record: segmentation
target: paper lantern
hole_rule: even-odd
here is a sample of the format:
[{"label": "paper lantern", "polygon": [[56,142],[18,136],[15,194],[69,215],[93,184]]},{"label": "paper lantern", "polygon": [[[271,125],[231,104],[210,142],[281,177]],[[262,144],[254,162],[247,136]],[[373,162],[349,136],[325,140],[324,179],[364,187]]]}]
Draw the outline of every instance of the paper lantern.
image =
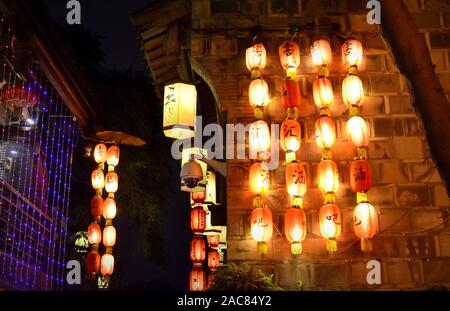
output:
[{"label": "paper lantern", "polygon": [[349,75],[343,80],[342,85],[342,94],[344,103],[348,106],[361,106],[364,96],[363,84],[359,77],[355,75]]},{"label": "paper lantern", "polygon": [[354,146],[359,148],[362,147],[367,147],[369,143],[369,133],[367,125],[364,119],[358,116],[352,116],[348,121],[346,125],[347,133],[350,141]]},{"label": "paper lantern", "polygon": [[111,254],[104,254],[101,258],[101,268],[100,266],[101,274],[105,277],[107,277],[112,275],[114,271],[114,256]]},{"label": "paper lantern", "polygon": [[105,179],[105,190],[109,193],[115,193],[118,189],[118,177],[117,173],[113,172],[108,172]]},{"label": "paper lantern", "polygon": [[348,67],[354,66],[358,66],[362,63],[363,53],[362,43],[355,39],[351,38],[346,40],[342,46],[342,57],[344,64]]},{"label": "paper lantern", "polygon": [[319,222],[321,235],[327,240],[327,249],[329,252],[333,252],[337,251],[337,247],[336,238],[340,236],[342,223],[340,210],[336,204],[325,204],[320,208],[319,213]]},{"label": "paper lantern", "polygon": [[269,153],[271,141],[270,132],[268,124],[262,120],[258,120],[250,125],[249,134],[249,148],[250,158],[253,159],[257,158],[266,159]]},{"label": "paper lantern", "polygon": [[116,242],[116,229],[111,225],[106,225],[103,231],[103,245],[106,247],[114,247],[114,246]]},{"label": "paper lantern", "polygon": [[296,198],[303,197],[306,192],[307,188],[306,173],[305,167],[301,164],[297,162],[292,162],[286,166],[285,175],[286,188],[290,196]]},{"label": "paper lantern", "polygon": [[281,65],[286,71],[288,77],[295,77],[296,75],[297,69],[300,64],[300,52],[299,45],[295,42],[290,40],[284,42],[280,45],[278,50],[279,54],[279,57]]},{"label": "paper lantern", "polygon": [[116,203],[117,202],[113,199],[111,198],[107,198],[104,200],[103,207],[103,217],[107,220],[111,220],[115,218],[117,210]]},{"label": "paper lantern", "polygon": [[114,167],[118,165],[120,157],[120,150],[118,146],[113,145],[108,148],[107,155],[107,161],[108,165]]},{"label": "paper lantern", "polygon": [[299,108],[300,106],[301,101],[300,90],[299,85],[297,81],[293,79],[286,79],[283,81],[282,88],[282,104],[283,106],[286,110],[290,108]]},{"label": "paper lantern", "polygon": [[103,189],[105,185],[105,178],[103,170],[100,169],[96,169],[92,172],[91,177],[91,181],[93,189],[98,191]]},{"label": "paper lantern", "polygon": [[100,256],[98,252],[96,252],[90,251],[86,256],[86,271],[89,273],[94,274],[98,272],[100,268]]},{"label": "paper lantern", "polygon": [[250,190],[253,195],[264,195],[268,191],[269,187],[269,172],[268,168],[266,164],[262,162],[256,162],[250,167],[249,176],[249,182]]},{"label": "paper lantern", "polygon": [[305,239],[307,231],[306,222],[306,217],[303,209],[299,208],[289,208],[285,214],[285,234],[287,239],[291,244],[291,254],[298,255],[302,253],[302,247],[301,242]]},{"label": "paper lantern", "polygon": [[203,233],[206,228],[207,224],[206,217],[206,212],[203,208],[202,206],[195,206],[191,211],[191,229],[195,234],[199,234]]},{"label": "paper lantern", "polygon": [[246,49],[246,64],[247,68],[250,72],[255,70],[260,71],[264,69],[266,64],[266,50],[263,44],[259,43],[257,43],[252,46]]},{"label": "paper lantern", "polygon": [[271,239],[273,232],[273,226],[272,213],[270,209],[265,207],[254,208],[251,214],[251,233],[253,239],[259,242],[267,242]]},{"label": "paper lantern", "polygon": [[163,124],[163,129],[165,136],[175,139],[181,139],[194,137],[194,132],[196,112],[197,94],[195,86],[190,84],[180,83],[175,83],[164,86],[164,101]]},{"label": "paper lantern", "polygon": [[199,204],[200,205],[204,203],[206,199],[206,190],[204,191],[191,192],[191,199],[195,205]]},{"label": "paper lantern", "polygon": [[324,193],[334,193],[338,190],[339,184],[339,180],[338,169],[336,163],[332,160],[322,160],[319,164],[317,170],[318,188]]},{"label": "paper lantern", "polygon": [[101,228],[99,224],[95,223],[91,223],[88,227],[88,240],[90,244],[99,244],[102,238]]},{"label": "paper lantern", "polygon": [[264,107],[268,106],[269,102],[269,90],[267,82],[263,79],[262,78],[258,78],[251,81],[249,85],[249,100],[250,104],[253,108],[260,107]]},{"label": "paper lantern", "polygon": [[280,134],[280,148],[286,152],[293,152],[297,151],[300,147],[301,141],[301,128],[300,124],[297,120],[293,119],[286,119],[281,123]]},{"label": "paper lantern", "polygon": [[100,195],[96,195],[91,199],[90,212],[91,216],[94,217],[101,217],[103,213],[103,207],[104,201]]},{"label": "paper lantern", "polygon": [[367,160],[356,160],[351,163],[350,170],[350,182],[351,188],[353,192],[368,192],[371,187],[371,174],[370,165]]},{"label": "paper lantern", "polygon": [[107,148],[105,144],[97,144],[94,148],[94,159],[97,164],[101,164],[106,162],[107,158]]},{"label": "paper lantern", "polygon": [[326,148],[327,149],[331,148],[335,144],[336,138],[336,127],[335,123],[333,119],[327,116],[322,116],[315,122],[315,136],[317,145],[322,149]]},{"label": "paper lantern", "polygon": [[220,234],[210,234],[212,235],[208,235],[207,238],[208,244],[210,248],[217,248],[220,242]]},{"label": "paper lantern", "polygon": [[312,61],[315,66],[317,66],[328,65],[332,60],[332,54],[331,47],[328,41],[323,39],[318,39],[313,42],[311,46],[311,51]]},{"label": "paper lantern", "polygon": [[192,263],[196,266],[198,266],[202,265],[205,259],[206,255],[206,245],[205,241],[202,237],[198,236],[194,236],[191,241],[190,248],[190,259]]},{"label": "paper lantern", "polygon": [[319,109],[326,108],[334,104],[334,96],[332,84],[330,79],[323,77],[321,78],[317,78],[313,83],[313,96],[315,104]]},{"label": "paper lantern", "polygon": [[205,291],[206,289],[206,273],[202,267],[193,267],[193,268],[190,273],[190,291]]},{"label": "paper lantern", "polygon": [[220,265],[220,255],[218,251],[216,250],[212,250],[208,252],[208,256],[207,260],[208,264],[208,267],[212,272],[217,271]]},{"label": "paper lantern", "polygon": [[353,225],[354,231],[356,236],[361,239],[361,247],[362,251],[371,251],[371,244],[369,240],[375,236],[379,229],[378,215],[376,210],[370,203],[366,202],[362,202],[357,205],[354,210],[353,215]]}]

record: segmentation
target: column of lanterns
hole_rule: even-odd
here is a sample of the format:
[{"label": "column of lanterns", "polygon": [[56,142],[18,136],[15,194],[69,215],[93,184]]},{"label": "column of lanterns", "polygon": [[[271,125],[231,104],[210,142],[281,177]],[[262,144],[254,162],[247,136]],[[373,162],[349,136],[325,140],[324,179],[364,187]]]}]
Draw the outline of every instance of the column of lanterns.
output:
[{"label": "column of lanterns", "polygon": [[190,291],[202,291],[206,290],[207,283],[206,272],[203,267],[206,256],[206,243],[203,234],[207,225],[206,212],[204,209],[203,204],[206,198],[206,190],[199,192],[191,192],[192,209],[191,212],[191,220],[190,225],[194,235],[191,241],[190,248],[190,259],[193,264],[193,268],[190,273]]},{"label": "column of lanterns", "polygon": [[303,200],[302,198],[306,191],[306,171],[303,165],[296,160],[296,151],[300,148],[301,140],[301,128],[300,124],[297,120],[301,101],[299,85],[296,79],[297,69],[300,64],[300,50],[298,45],[294,40],[289,40],[282,43],[278,48],[280,62],[287,74],[282,86],[282,103],[287,112],[287,118],[282,122],[280,132],[280,148],[285,151],[286,164],[285,175],[286,187],[290,197],[290,207],[285,214],[285,234],[291,245],[291,254],[298,255],[302,253],[302,242],[306,236],[306,217],[303,208]]},{"label": "column of lanterns", "polygon": [[338,189],[339,185],[338,167],[332,159],[332,153],[331,149],[336,140],[336,126],[334,121],[331,117],[329,108],[334,102],[334,98],[332,84],[329,78],[329,72],[328,65],[332,59],[332,53],[330,45],[328,41],[322,39],[318,39],[313,42],[311,46],[311,51],[312,61],[314,65],[319,67],[319,75],[313,84],[313,95],[314,101],[320,112],[320,116],[315,124],[315,137],[317,145],[322,149],[321,161],[318,166],[317,171],[317,176],[318,186],[320,190],[324,195],[324,204],[319,211],[319,221],[321,234],[326,240],[326,245],[328,252],[332,253],[337,251],[337,245],[336,238],[340,235],[341,229],[341,214],[336,202],[336,198],[335,194]]},{"label": "column of lanterns", "polygon": [[267,253],[268,249],[267,242],[271,239],[273,231],[272,214],[271,210],[261,204],[261,196],[267,192],[269,187],[269,169],[264,161],[268,159],[270,144],[270,133],[268,124],[262,120],[264,116],[264,108],[268,106],[269,102],[269,91],[267,82],[262,78],[261,73],[265,66],[266,62],[266,50],[262,43],[255,43],[246,50],[246,64],[248,69],[251,73],[252,80],[249,86],[249,101],[254,110],[257,121],[251,124],[249,132],[249,150],[250,158],[258,160],[250,166],[249,180],[250,190],[253,195],[253,210],[251,216],[251,230],[252,236],[258,243],[258,252],[263,255]]},{"label": "column of lanterns", "polygon": [[353,225],[355,234],[361,239],[361,250],[369,253],[372,249],[371,241],[378,229],[378,215],[375,209],[368,201],[367,193],[371,186],[371,178],[370,165],[367,159],[367,149],[369,142],[369,134],[367,125],[365,121],[360,115],[360,109],[363,100],[364,94],[362,82],[358,76],[358,66],[361,64],[363,56],[363,50],[361,42],[352,38],[348,38],[344,43],[342,47],[342,58],[344,63],[348,68],[348,76],[343,80],[342,87],[343,102],[349,107],[349,119],[346,126],[348,136],[350,141],[357,151],[356,156],[350,167],[350,184],[352,191],[357,194],[357,205],[353,213]]}]

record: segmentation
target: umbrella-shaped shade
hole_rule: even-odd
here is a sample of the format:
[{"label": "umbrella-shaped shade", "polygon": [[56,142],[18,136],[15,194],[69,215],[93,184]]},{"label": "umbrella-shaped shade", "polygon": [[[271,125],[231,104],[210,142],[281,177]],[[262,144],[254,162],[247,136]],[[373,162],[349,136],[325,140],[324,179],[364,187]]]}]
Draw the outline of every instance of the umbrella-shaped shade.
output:
[{"label": "umbrella-shaped shade", "polygon": [[146,144],[146,142],[140,138],[135,136],[118,131],[101,131],[103,132],[98,132],[95,134],[96,138],[105,142],[113,143],[121,145],[140,146],[142,146]]}]

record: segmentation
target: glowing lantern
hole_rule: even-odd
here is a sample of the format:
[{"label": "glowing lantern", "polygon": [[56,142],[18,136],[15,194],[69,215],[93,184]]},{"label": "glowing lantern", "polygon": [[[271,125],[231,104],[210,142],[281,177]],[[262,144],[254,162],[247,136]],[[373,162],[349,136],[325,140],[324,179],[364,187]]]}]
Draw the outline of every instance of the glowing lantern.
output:
[{"label": "glowing lantern", "polygon": [[101,242],[102,236],[100,225],[96,223],[91,223],[88,227],[88,240],[90,244],[97,244]]},{"label": "glowing lantern", "polygon": [[306,172],[305,167],[301,164],[297,162],[292,162],[286,166],[285,174],[285,178],[286,186],[288,192],[292,199],[291,205],[296,206],[301,206],[301,198],[305,194],[307,189],[306,176]]},{"label": "glowing lantern", "polygon": [[260,71],[263,70],[266,64],[266,50],[262,43],[258,43],[246,49],[246,65],[248,69],[248,70],[252,72],[252,77],[257,77],[260,75]]},{"label": "glowing lantern", "polygon": [[356,160],[351,163],[350,170],[350,182],[351,188],[353,192],[368,192],[371,187],[371,174],[370,165],[367,160]]},{"label": "glowing lantern", "polygon": [[317,78],[313,83],[313,93],[314,101],[317,107],[320,109],[326,108],[334,104],[334,96],[332,84],[330,79],[322,77],[323,78]]},{"label": "glowing lantern", "polygon": [[299,108],[301,101],[300,90],[299,85],[297,81],[293,79],[286,79],[283,81],[282,88],[282,104],[283,106],[286,110],[290,108]]},{"label": "glowing lantern", "polygon": [[291,244],[291,253],[294,255],[300,255],[302,252],[302,247],[301,242],[305,239],[307,231],[306,222],[306,217],[303,209],[297,208],[289,208],[285,214],[285,233],[286,237]]},{"label": "glowing lantern", "polygon": [[363,56],[363,50],[361,42],[355,39],[351,38],[347,40],[346,40],[342,46],[342,57],[344,64],[348,67],[354,66],[358,66],[361,64]]},{"label": "glowing lantern", "polygon": [[107,198],[104,200],[103,207],[103,217],[107,220],[113,220],[116,215],[117,209],[115,200],[111,198]]},{"label": "glowing lantern", "polygon": [[206,288],[206,281],[207,281],[206,277],[206,273],[202,267],[193,267],[193,268],[190,273],[190,291],[204,291]]},{"label": "glowing lantern", "polygon": [[335,144],[336,138],[335,123],[333,119],[327,116],[322,116],[315,122],[315,136],[317,145],[322,149],[326,148],[327,149],[331,148]]},{"label": "glowing lantern", "polygon": [[332,60],[332,54],[331,47],[328,41],[323,39],[318,39],[313,42],[311,46],[311,51],[312,61],[315,66],[321,66],[329,64]]},{"label": "glowing lantern", "polygon": [[346,125],[347,132],[349,139],[354,146],[359,148],[362,147],[367,147],[369,143],[369,135],[368,128],[364,119],[358,116],[352,116],[348,121]]},{"label": "glowing lantern", "polygon": [[192,240],[191,239],[190,250],[190,259],[192,263],[196,266],[198,266],[202,265],[203,261],[205,260],[206,254],[206,244],[203,238],[199,236],[194,236]]},{"label": "glowing lantern", "polygon": [[376,210],[370,203],[366,202],[362,202],[357,205],[354,210],[353,215],[353,225],[354,231],[357,237],[361,239],[361,248],[363,252],[367,252],[372,250],[372,247],[370,239],[373,238],[378,231],[379,226],[378,221],[378,215]]},{"label": "glowing lantern", "polygon": [[105,190],[109,193],[114,193],[117,191],[118,187],[118,177],[117,173],[113,172],[108,172],[105,179]]},{"label": "glowing lantern", "polygon": [[338,169],[336,163],[332,160],[322,160],[319,164],[317,173],[318,185],[319,189],[324,193],[334,193],[338,190],[339,184],[339,180]]},{"label": "glowing lantern", "polygon": [[286,71],[288,77],[295,77],[297,69],[300,64],[300,51],[299,47],[297,43],[293,41],[285,41],[280,45],[278,50],[279,54],[279,57],[281,65]]},{"label": "glowing lantern", "polygon": [[115,245],[116,241],[116,229],[111,225],[106,225],[103,231],[103,245],[106,247],[112,247]]},{"label": "glowing lantern", "polygon": [[195,86],[190,84],[180,83],[173,83],[175,84],[166,85],[164,89],[164,103],[163,126],[165,136],[176,139],[180,139],[194,137],[194,132],[196,112],[197,94]]},{"label": "glowing lantern", "polygon": [[254,159],[259,158],[265,159],[268,155],[270,147],[271,141],[269,126],[264,120],[259,120],[251,124],[249,131],[249,150],[250,158]]},{"label": "glowing lantern", "polygon": [[92,251],[93,252],[89,252],[86,257],[86,269],[88,273],[94,274],[98,272],[100,268],[100,256],[98,252],[94,252]]},{"label": "glowing lantern", "polygon": [[249,178],[250,191],[256,196],[260,195],[264,195],[268,191],[269,187],[269,172],[268,168],[266,164],[262,162],[256,162],[250,167]]},{"label": "glowing lantern", "polygon": [[359,77],[355,75],[349,75],[343,80],[342,85],[342,94],[344,103],[348,106],[361,106],[364,96],[363,84]]},{"label": "glowing lantern", "polygon": [[101,265],[100,269],[101,273],[104,277],[107,277],[112,275],[114,271],[114,256],[111,254],[104,254],[101,258]]},{"label": "glowing lantern", "polygon": [[13,109],[18,108],[30,108],[35,106],[38,102],[39,98],[37,95],[35,90],[30,87],[28,87],[17,85],[4,85],[2,92],[2,102],[7,106]]},{"label": "glowing lantern", "polygon": [[280,134],[280,147],[287,153],[294,153],[300,148],[301,140],[301,127],[299,122],[294,119],[286,119],[281,123]]},{"label": "glowing lantern", "polygon": [[120,156],[120,148],[114,145],[108,148],[107,155],[107,162],[109,166],[112,166],[112,169],[116,166],[118,165]]},{"label": "glowing lantern", "polygon": [[337,251],[337,247],[336,238],[340,236],[341,230],[341,214],[339,209],[336,204],[325,204],[320,208],[319,213],[319,218],[320,230],[321,234],[327,241],[327,249],[329,252],[333,252]]},{"label": "glowing lantern", "polygon": [[208,244],[210,248],[217,248],[220,242],[220,234],[210,234],[212,235],[208,235],[207,238]]},{"label": "glowing lantern", "polygon": [[206,218],[206,212],[203,208],[202,206],[196,206],[191,211],[191,229],[194,233],[195,234],[199,234],[203,233],[206,228],[207,223]]},{"label": "glowing lantern", "polygon": [[216,250],[212,250],[208,252],[208,261],[207,259],[209,269],[214,272],[215,271],[219,268],[220,264],[220,255],[218,251]]},{"label": "glowing lantern", "polygon": [[107,149],[106,145],[102,144],[97,144],[94,148],[94,159],[97,164],[102,164],[106,162],[107,158]]},{"label": "glowing lantern", "polygon": [[249,85],[249,99],[250,105],[254,108],[258,107],[260,108],[268,106],[269,102],[269,90],[267,82],[263,79],[262,78],[258,78],[251,81]]},{"label": "glowing lantern", "polygon": [[207,171],[206,176],[206,202],[216,204],[216,177],[215,173],[211,171]]},{"label": "glowing lantern", "polygon": [[100,195],[96,195],[91,199],[90,212],[92,217],[101,217],[103,213],[103,206],[104,202],[101,196]]},{"label": "glowing lantern", "polygon": [[191,192],[191,199],[193,202],[193,203],[197,205],[198,204],[200,205],[204,203],[206,198],[206,189],[205,191]]},{"label": "glowing lantern", "polygon": [[103,170],[99,169],[97,169],[93,171],[91,175],[91,181],[93,189],[99,191],[103,189],[105,184],[105,178]]},{"label": "glowing lantern", "polygon": [[271,239],[273,232],[273,226],[272,213],[270,209],[265,207],[254,208],[251,214],[251,230],[252,238],[258,242],[258,249],[261,254],[266,254],[268,250],[267,242]]}]

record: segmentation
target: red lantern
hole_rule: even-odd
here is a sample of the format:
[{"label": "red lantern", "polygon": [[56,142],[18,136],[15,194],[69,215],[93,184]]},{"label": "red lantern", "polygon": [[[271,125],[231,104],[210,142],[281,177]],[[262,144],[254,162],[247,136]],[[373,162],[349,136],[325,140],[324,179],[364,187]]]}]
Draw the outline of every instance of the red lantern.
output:
[{"label": "red lantern", "polygon": [[205,191],[195,192],[191,192],[191,198],[195,205],[196,204],[200,204],[200,205],[204,203],[206,199],[206,194],[207,196],[206,189]]},{"label": "red lantern", "polygon": [[293,119],[286,119],[281,123],[280,134],[280,147],[286,152],[293,152],[297,151],[300,147],[301,141],[301,128],[300,124],[297,120]]},{"label": "red lantern", "polygon": [[250,168],[249,176],[249,180],[250,190],[254,196],[260,195],[264,195],[268,191],[269,187],[269,171],[266,164],[262,162],[255,162]]},{"label": "red lantern", "polygon": [[192,263],[196,266],[198,266],[202,265],[204,261],[206,256],[205,251],[206,253],[206,245],[205,241],[202,237],[198,236],[194,236],[191,241],[190,248],[190,259]]},{"label": "red lantern", "polygon": [[90,211],[92,217],[101,217],[103,213],[103,206],[104,202],[101,196],[97,195],[96,195],[92,198],[91,202]]},{"label": "red lantern", "polygon": [[335,252],[337,249],[337,244],[335,240],[341,233],[341,214],[339,209],[336,204],[325,204],[320,208],[319,213],[319,218],[320,230],[321,234],[327,241],[327,250],[330,252]]},{"label": "red lantern", "polygon": [[212,235],[208,235],[207,238],[208,244],[210,248],[217,248],[220,242],[220,234],[210,234]]},{"label": "red lantern", "polygon": [[313,84],[313,93],[314,101],[316,105],[319,109],[325,108],[330,106],[333,105],[334,101],[334,96],[332,84],[330,79],[323,77],[324,78],[319,78],[314,81]]},{"label": "red lantern", "polygon": [[195,206],[191,211],[191,229],[194,233],[195,234],[202,234],[206,228],[207,223],[206,222],[206,212],[203,208],[202,206]]},{"label": "red lantern", "polygon": [[301,197],[305,194],[307,189],[306,172],[305,167],[301,164],[297,162],[292,162],[286,166],[285,174],[285,178],[286,186],[288,192],[291,197]]},{"label": "red lantern", "polygon": [[217,271],[220,265],[220,255],[218,251],[216,250],[212,250],[208,252],[208,267],[212,272]]},{"label": "red lantern", "polygon": [[114,271],[114,256],[111,254],[104,254],[101,258],[101,268],[100,266],[101,274],[105,277],[107,277],[112,275]]},{"label": "red lantern", "polygon": [[270,209],[266,207],[254,208],[251,214],[251,231],[253,239],[259,242],[267,242],[271,239],[273,232],[273,226],[272,213]]},{"label": "red lantern", "polygon": [[368,192],[371,187],[371,174],[370,165],[367,160],[356,160],[351,163],[350,170],[350,182],[351,188],[353,192]]},{"label": "red lantern", "polygon": [[86,269],[88,273],[96,273],[99,271],[100,267],[100,256],[98,252],[89,252],[86,257]]},{"label": "red lantern", "polygon": [[207,281],[206,277],[206,273],[202,267],[193,267],[193,268],[190,273],[190,291],[205,291],[206,287],[206,281]]},{"label": "red lantern", "polygon": [[297,43],[293,41],[285,41],[280,45],[278,50],[279,52],[279,56],[280,62],[282,66],[286,71],[288,77],[295,77],[297,68],[300,64],[300,51],[299,47]]},{"label": "red lantern", "polygon": [[286,79],[283,81],[282,88],[282,102],[283,106],[286,110],[290,108],[299,108],[301,102],[300,91],[299,85],[297,81],[293,79]]},{"label": "red lantern", "polygon": [[99,244],[102,238],[101,228],[99,224],[95,223],[91,223],[88,228],[88,240],[90,244]]},{"label": "red lantern", "polygon": [[285,233],[286,237],[291,244],[291,254],[298,255],[302,253],[302,247],[301,242],[305,239],[307,231],[306,222],[306,217],[303,209],[297,208],[289,208],[285,214]]}]

